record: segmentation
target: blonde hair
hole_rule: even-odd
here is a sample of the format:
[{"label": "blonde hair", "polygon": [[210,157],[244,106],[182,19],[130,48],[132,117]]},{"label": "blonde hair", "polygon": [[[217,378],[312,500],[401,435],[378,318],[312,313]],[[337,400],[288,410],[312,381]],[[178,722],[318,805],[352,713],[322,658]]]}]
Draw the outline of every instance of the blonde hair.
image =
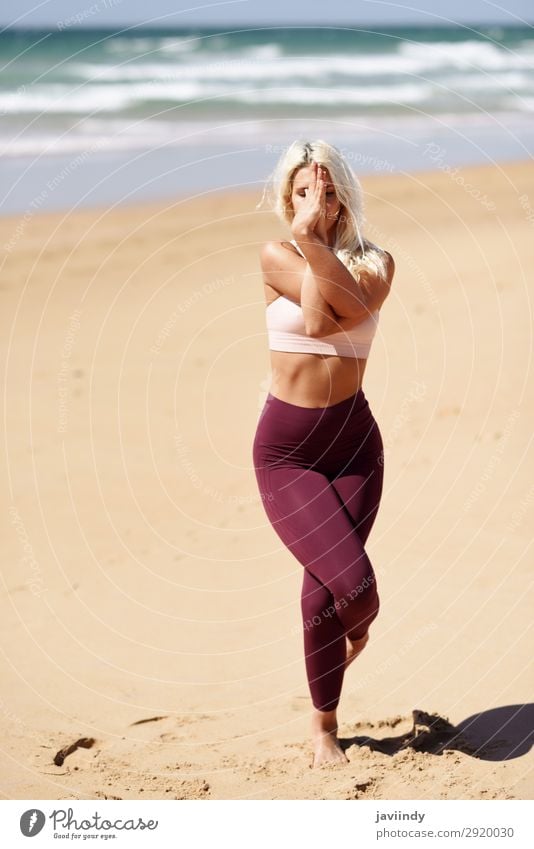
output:
[{"label": "blonde hair", "polygon": [[272,210],[282,222],[290,226],[294,217],[291,199],[294,177],[299,169],[315,161],[327,168],[342,208],[336,228],[336,236],[333,250],[338,258],[356,278],[363,268],[369,269],[384,279],[388,277],[384,251],[361,235],[365,221],[362,187],[357,177],[336,147],[321,139],[312,141],[296,140],[285,151],[279,159],[274,169],[267,179],[261,201],[256,205],[256,209],[260,208],[267,198]]}]

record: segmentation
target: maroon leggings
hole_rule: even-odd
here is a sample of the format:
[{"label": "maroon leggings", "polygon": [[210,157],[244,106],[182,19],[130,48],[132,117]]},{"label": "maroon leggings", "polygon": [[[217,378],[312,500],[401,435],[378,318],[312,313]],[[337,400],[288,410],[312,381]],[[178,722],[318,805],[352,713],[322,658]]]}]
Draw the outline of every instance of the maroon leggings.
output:
[{"label": "maroon leggings", "polygon": [[346,634],[353,640],[363,636],[378,613],[379,602],[374,571],[364,547],[378,510],[383,484],[383,445],[380,431],[361,388],[353,395],[336,404],[322,408],[301,407],[278,399],[269,393],[259,419],[253,445],[254,468],[264,508],[274,529],[284,544],[304,567],[301,602],[306,670],[313,704],[318,710],[332,710],[338,705],[343,679],[346,654]]}]

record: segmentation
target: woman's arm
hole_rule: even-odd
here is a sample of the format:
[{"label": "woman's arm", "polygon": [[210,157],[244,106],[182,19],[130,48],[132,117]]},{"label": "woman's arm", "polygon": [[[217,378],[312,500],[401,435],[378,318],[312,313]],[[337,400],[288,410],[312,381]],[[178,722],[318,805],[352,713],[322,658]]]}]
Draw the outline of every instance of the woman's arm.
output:
[{"label": "woman's arm", "polygon": [[306,263],[305,270],[302,281],[300,299],[307,336],[318,337],[325,336],[340,330],[338,318],[322,294],[317,281],[309,263]]},{"label": "woman's arm", "polygon": [[369,270],[363,269],[359,272],[359,281],[354,277],[346,267],[310,228],[297,227],[293,232],[293,236],[306,258],[323,297],[339,317],[363,320],[373,311],[379,308],[389,293],[394,267],[393,257],[387,252],[388,275],[386,280]]},{"label": "woman's arm", "polygon": [[302,306],[307,336],[315,336],[327,335],[340,329],[335,313],[321,293],[317,282],[308,263],[290,243],[271,241],[264,244],[260,252],[260,259],[264,282],[269,288]]}]

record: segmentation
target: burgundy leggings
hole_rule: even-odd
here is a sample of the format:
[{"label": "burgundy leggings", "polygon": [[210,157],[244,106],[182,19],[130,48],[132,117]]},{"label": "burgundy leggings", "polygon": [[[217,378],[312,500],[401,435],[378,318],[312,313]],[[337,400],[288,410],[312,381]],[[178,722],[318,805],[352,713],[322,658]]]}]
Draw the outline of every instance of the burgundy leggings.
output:
[{"label": "burgundy leggings", "polygon": [[353,395],[336,404],[322,408],[301,407],[278,399],[269,393],[259,419],[253,445],[254,468],[264,508],[274,529],[284,544],[304,567],[301,600],[306,671],[313,704],[318,710],[332,710],[338,705],[343,679],[346,654],[346,634],[353,640],[363,636],[378,613],[379,602],[374,571],[364,547],[378,510],[383,484],[383,445],[380,431],[361,388]]}]

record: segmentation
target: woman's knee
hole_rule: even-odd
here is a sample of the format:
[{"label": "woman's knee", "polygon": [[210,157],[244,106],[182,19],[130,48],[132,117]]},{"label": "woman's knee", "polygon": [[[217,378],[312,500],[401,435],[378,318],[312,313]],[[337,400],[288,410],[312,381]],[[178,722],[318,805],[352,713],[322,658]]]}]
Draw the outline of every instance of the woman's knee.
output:
[{"label": "woman's knee", "polygon": [[303,621],[310,621],[317,625],[326,617],[330,614],[330,608],[334,609],[334,599],[330,594],[318,593],[310,592],[312,593],[302,595],[301,600],[301,610]]},{"label": "woman's knee", "polygon": [[368,568],[363,571],[358,568],[348,568],[338,574],[332,582],[331,588],[336,602],[344,607],[352,606],[354,604],[368,604],[371,599],[376,593],[376,579],[372,566],[368,563]]},{"label": "woman's knee", "polygon": [[340,619],[353,633],[356,628],[362,631],[357,635],[361,637],[379,613],[379,598],[373,574],[362,579],[360,584],[353,586],[342,595],[335,597],[334,605]]}]

